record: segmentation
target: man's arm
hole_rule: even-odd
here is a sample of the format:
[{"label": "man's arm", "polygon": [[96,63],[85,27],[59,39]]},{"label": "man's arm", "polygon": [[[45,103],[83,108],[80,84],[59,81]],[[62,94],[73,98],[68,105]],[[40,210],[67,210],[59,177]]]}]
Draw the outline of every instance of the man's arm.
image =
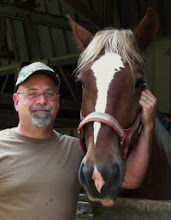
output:
[{"label": "man's arm", "polygon": [[123,184],[122,183],[122,188],[129,189],[134,189],[139,187],[143,181],[147,171],[149,163],[150,154],[152,146],[152,141],[154,129],[156,110],[156,104],[157,100],[156,99],[148,89],[147,89],[143,91],[142,92],[139,102],[142,107],[141,120],[143,125],[143,129],[137,145],[131,152],[127,160],[126,165],[126,171]]}]

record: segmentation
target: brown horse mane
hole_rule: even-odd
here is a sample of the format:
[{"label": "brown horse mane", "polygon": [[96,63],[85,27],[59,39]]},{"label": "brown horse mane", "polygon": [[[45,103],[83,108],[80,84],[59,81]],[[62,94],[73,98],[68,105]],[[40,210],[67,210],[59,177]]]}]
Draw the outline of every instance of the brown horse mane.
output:
[{"label": "brown horse mane", "polygon": [[120,29],[122,30],[110,29],[112,28],[108,29],[105,29],[97,32],[90,43],[87,47],[81,54],[78,61],[77,72],[81,69],[88,64],[93,62],[99,55],[103,50],[106,52],[117,53],[122,57],[123,61],[123,62],[128,63],[131,69],[132,69],[132,65],[138,64],[142,66],[144,66],[144,61],[142,55],[137,46],[135,41],[133,32],[130,30],[126,30]]}]

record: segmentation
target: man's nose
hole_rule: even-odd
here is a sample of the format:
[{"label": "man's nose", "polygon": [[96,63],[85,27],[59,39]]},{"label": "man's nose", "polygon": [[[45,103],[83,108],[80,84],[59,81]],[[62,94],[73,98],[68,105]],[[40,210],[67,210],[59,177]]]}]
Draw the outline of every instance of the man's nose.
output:
[{"label": "man's nose", "polygon": [[41,103],[42,104],[46,103],[47,102],[47,98],[46,98],[45,94],[41,93],[43,94],[39,94],[37,98],[37,102]]}]

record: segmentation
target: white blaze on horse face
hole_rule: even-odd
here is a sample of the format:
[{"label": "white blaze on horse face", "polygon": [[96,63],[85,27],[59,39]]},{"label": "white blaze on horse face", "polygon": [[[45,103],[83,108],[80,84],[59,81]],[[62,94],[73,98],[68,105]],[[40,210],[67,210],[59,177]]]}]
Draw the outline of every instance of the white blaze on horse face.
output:
[{"label": "white blaze on horse face", "polygon": [[103,186],[105,183],[105,182],[99,171],[97,170],[96,166],[94,166],[94,170],[92,176],[92,180],[93,178],[96,189],[100,194],[101,192],[101,190]]},{"label": "white blaze on horse face", "polygon": [[[124,67],[121,56],[120,55],[115,53],[111,53],[107,52],[97,60],[94,62],[91,68],[96,79],[97,97],[95,108],[95,111],[105,113],[107,102],[107,96],[109,88],[111,82],[114,78],[115,74],[120,71],[120,68],[124,68]],[[94,142],[96,145],[97,138],[101,125],[102,124],[98,122],[94,122]]]}]

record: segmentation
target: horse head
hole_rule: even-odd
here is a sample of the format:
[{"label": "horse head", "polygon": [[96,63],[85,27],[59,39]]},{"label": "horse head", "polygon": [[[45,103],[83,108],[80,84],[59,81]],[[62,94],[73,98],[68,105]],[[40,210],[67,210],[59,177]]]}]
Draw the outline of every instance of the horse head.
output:
[{"label": "horse head", "polygon": [[82,96],[81,118],[82,120],[78,128],[80,135],[80,142],[85,153],[85,155],[80,166],[79,175],[79,179],[82,185],[85,189],[90,199],[98,201],[106,201],[112,199],[120,189],[124,180],[125,170],[125,163],[130,151],[140,124],[140,108],[139,101],[140,95],[145,83],[144,68],[144,62],[142,57],[142,53],[150,44],[156,36],[158,29],[158,22],[156,14],[150,7],[145,16],[134,31],[129,30],[105,29],[98,32],[94,35],[74,21],[68,16],[78,47],[81,53],[78,61],[77,74],[77,78],[82,84],[83,91]]}]

